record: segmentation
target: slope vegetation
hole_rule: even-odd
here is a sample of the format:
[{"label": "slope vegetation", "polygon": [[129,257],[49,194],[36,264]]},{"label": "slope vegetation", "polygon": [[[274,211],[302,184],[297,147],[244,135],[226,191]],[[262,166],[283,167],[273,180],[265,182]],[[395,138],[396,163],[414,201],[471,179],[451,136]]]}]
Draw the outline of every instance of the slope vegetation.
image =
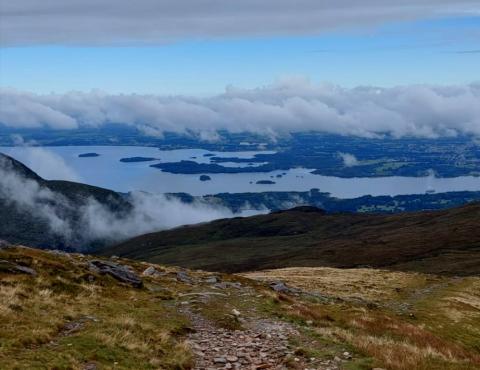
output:
[{"label": "slope vegetation", "polygon": [[424,369],[471,370],[480,368],[480,279],[476,277],[440,277],[432,275],[368,269],[357,270],[306,268],[260,271],[242,276],[194,271],[117,258],[100,258],[87,255],[4,246],[0,250],[0,368],[5,369],[72,369],[76,370],[131,369],[267,369],[370,370],[374,368],[397,370]]},{"label": "slope vegetation", "polygon": [[209,270],[232,272],[299,266],[310,267],[320,266],[344,268],[366,266],[460,275],[480,274],[480,203],[447,210],[426,212],[404,213],[393,215],[363,214],[326,214],[315,208],[305,207],[258,216],[221,220],[140,236],[103,251],[107,255],[113,255],[155,262]]}]

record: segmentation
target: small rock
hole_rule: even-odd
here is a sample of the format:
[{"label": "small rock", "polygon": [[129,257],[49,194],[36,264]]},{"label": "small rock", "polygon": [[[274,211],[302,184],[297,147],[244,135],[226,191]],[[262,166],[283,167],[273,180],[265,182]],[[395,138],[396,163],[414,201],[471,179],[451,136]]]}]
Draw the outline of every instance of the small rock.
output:
[{"label": "small rock", "polygon": [[270,284],[271,289],[272,289],[277,292],[282,292],[286,293],[290,292],[290,288],[286,286],[286,284],[280,281],[281,282],[275,282]]},{"label": "small rock", "polygon": [[226,359],[228,362],[236,362],[238,361],[238,357],[236,356],[227,356]]},{"label": "small rock", "polygon": [[83,366],[83,370],[97,370],[97,365],[95,363],[91,362],[88,363]]},{"label": "small rock", "polygon": [[179,271],[178,273],[177,271],[176,278],[177,280],[184,283],[190,284],[193,282],[191,277],[184,271]]},{"label": "small rock", "polygon": [[234,309],[233,308],[232,313],[235,317],[239,317],[241,315],[240,311],[236,310],[238,309]]},{"label": "small rock", "polygon": [[163,276],[167,273],[160,271],[158,271],[155,267],[151,266],[147,268],[147,269],[143,271],[142,275],[145,276],[158,277]]},{"label": "small rock", "polygon": [[149,267],[143,271],[142,275],[145,276],[151,276],[155,274],[156,273],[156,269],[152,266]]},{"label": "small rock", "polygon": [[214,359],[214,363],[221,364],[225,364],[227,362],[225,358],[223,357],[215,357]]},{"label": "small rock", "polygon": [[206,283],[211,284],[215,284],[219,282],[219,279],[215,276],[210,276],[212,277],[208,277],[203,281]]},{"label": "small rock", "polygon": [[343,356],[347,359],[351,359],[352,357],[350,353],[346,351],[344,353],[343,351]]}]

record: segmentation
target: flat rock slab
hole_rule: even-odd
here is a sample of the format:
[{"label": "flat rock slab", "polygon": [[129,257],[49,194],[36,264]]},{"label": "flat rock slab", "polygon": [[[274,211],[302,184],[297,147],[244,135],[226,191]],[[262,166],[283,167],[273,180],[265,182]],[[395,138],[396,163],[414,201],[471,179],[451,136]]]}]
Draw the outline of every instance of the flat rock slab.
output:
[{"label": "flat rock slab", "polygon": [[119,281],[132,285],[133,287],[140,288],[143,286],[143,280],[139,277],[126,266],[116,263],[108,261],[96,260],[90,261],[89,267],[91,271],[101,274],[109,275]]},{"label": "flat rock slab", "polygon": [[8,261],[4,260],[0,260],[0,272],[4,272],[18,274],[25,274],[33,276],[37,276],[37,272],[33,269],[25,266],[18,265]]}]

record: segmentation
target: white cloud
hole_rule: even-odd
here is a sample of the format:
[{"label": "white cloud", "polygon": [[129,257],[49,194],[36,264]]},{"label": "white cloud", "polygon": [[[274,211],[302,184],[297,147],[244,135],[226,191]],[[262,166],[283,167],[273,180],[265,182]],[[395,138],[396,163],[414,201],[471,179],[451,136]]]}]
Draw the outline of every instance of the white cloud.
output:
[{"label": "white cloud", "polygon": [[76,128],[77,126],[75,119],[36,100],[37,96],[25,92],[21,93],[12,89],[6,89],[2,91],[0,103],[0,122],[8,122],[8,126],[28,128],[32,128],[46,126],[53,128],[64,129]]},{"label": "white cloud", "polygon": [[51,0],[47,1],[29,0],[1,1],[0,10],[0,42],[5,45],[44,44],[102,44],[163,43],[183,39],[221,38],[238,36],[316,34],[326,31],[356,27],[371,27],[385,22],[449,16],[479,15],[479,0],[343,0],[244,0],[240,1],[226,0],[82,0]]},{"label": "white cloud", "polygon": [[340,153],[342,152],[338,153],[338,154],[343,161],[345,167],[350,167],[357,166],[359,163],[358,159],[352,154],[348,153]]},{"label": "white cloud", "polygon": [[65,161],[61,156],[51,151],[41,147],[29,147],[21,152],[20,156],[23,163],[30,168],[35,168],[36,172],[42,177],[49,180],[53,180],[60,179],[70,181],[81,182],[81,178]]},{"label": "white cloud", "polygon": [[[9,101],[8,113],[0,108],[0,122],[9,127],[19,128],[25,126],[22,118],[29,115],[29,127],[53,127],[43,113],[47,111],[69,122],[64,128],[73,128],[85,126],[100,126],[107,123],[120,123],[137,127],[146,134],[161,135],[165,132],[193,133],[206,140],[216,140],[218,131],[225,130],[232,132],[251,132],[273,137],[297,131],[313,131],[365,137],[380,137],[387,134],[396,137],[412,136],[431,138],[464,134],[480,136],[480,85],[446,86],[413,85],[389,88],[359,87],[350,89],[328,84],[318,85],[296,81],[279,83],[259,88],[246,90],[228,87],[224,94],[206,98],[199,98],[183,96],[170,97],[132,94],[111,95],[96,91],[88,93],[74,92],[63,94],[38,95],[9,89],[0,91],[0,101]],[[40,108],[35,113],[25,108],[26,101]]]},{"label": "white cloud", "polygon": [[23,164],[30,168],[34,168],[37,174],[45,179],[52,180],[60,179],[70,181],[81,182],[82,180],[80,176],[76,173],[74,169],[69,166],[61,156],[43,147],[35,146],[36,145],[35,141],[25,141],[23,137],[17,134],[18,135],[12,135],[12,140],[15,146],[25,147],[25,149],[18,152],[17,157]]},{"label": "white cloud", "polygon": [[101,203],[92,197],[85,198],[79,197],[74,201],[59,193],[51,190],[43,183],[22,176],[14,170],[9,161],[4,157],[0,155],[0,199],[15,205],[18,210],[44,222],[53,234],[63,237],[68,246],[84,249],[91,242],[97,240],[118,241],[142,234],[183,225],[209,221],[215,219],[236,216],[227,208],[198,200],[188,204],[180,201],[179,199],[139,192],[130,193],[127,199],[132,206],[131,211],[127,212],[114,212],[105,204]]}]

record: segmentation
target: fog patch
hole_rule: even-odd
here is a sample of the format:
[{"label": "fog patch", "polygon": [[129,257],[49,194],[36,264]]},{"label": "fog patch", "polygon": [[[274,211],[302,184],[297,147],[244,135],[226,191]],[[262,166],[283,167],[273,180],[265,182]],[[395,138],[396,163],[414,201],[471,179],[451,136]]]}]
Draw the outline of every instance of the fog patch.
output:
[{"label": "fog patch", "polygon": [[338,154],[339,156],[342,160],[345,167],[353,167],[359,165],[360,163],[356,157],[355,156],[355,155],[349,153],[345,153],[339,152]]},{"label": "fog patch", "polygon": [[221,218],[227,218],[235,216],[227,208],[198,201],[191,203],[185,203],[178,199],[169,197],[162,194],[153,194],[142,192],[131,192],[127,198],[134,208],[125,216],[120,217],[92,198],[89,198],[81,208],[82,222],[90,233],[100,239],[126,239],[133,236],[171,228],[187,224],[195,224]]},{"label": "fog patch", "polygon": [[52,233],[62,238],[67,246],[79,250],[87,249],[93,243],[100,241],[112,243],[142,234],[167,229],[186,224],[192,224],[210,221],[214,219],[231,217],[236,216],[230,210],[220,205],[213,205],[201,200],[195,200],[191,203],[184,203],[177,198],[140,192],[134,192],[125,196],[125,204],[130,205],[124,209],[114,210],[109,202],[103,203],[92,196],[86,197],[71,197],[48,189],[48,182],[39,181],[25,177],[17,171],[8,159],[0,156],[0,197],[2,201],[14,206],[18,212],[29,218],[41,220],[49,228],[45,232]]},{"label": "fog patch", "polygon": [[74,169],[70,167],[62,157],[54,152],[46,148],[37,146],[37,144],[34,140],[27,141],[20,135],[12,135],[12,141],[16,147],[24,147],[24,150],[20,151],[17,156],[20,161],[28,167],[35,169],[36,173],[45,179],[52,180],[60,179],[70,181],[81,182],[82,178],[76,173]]}]

